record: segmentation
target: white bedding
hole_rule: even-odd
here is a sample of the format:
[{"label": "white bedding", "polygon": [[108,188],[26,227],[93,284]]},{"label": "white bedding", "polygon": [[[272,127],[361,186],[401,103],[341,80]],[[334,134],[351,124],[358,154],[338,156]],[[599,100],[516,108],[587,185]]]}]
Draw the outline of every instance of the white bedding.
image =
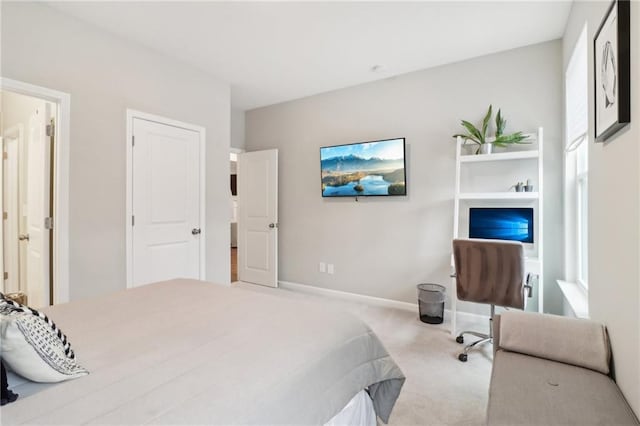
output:
[{"label": "white bedding", "polygon": [[348,314],[313,303],[304,303],[245,290],[191,280],[174,280],[116,293],[97,299],[55,306],[44,310],[69,337],[79,362],[92,373],[88,376],[54,385],[20,385],[36,392],[2,408],[2,424],[38,423],[50,424],[323,424],[329,421],[362,389],[368,388],[377,414],[386,422],[405,378],[373,332],[362,322]]},{"label": "white bedding", "polygon": [[366,390],[362,390],[351,399],[344,408],[323,426],[377,426],[376,415],[372,401]]}]

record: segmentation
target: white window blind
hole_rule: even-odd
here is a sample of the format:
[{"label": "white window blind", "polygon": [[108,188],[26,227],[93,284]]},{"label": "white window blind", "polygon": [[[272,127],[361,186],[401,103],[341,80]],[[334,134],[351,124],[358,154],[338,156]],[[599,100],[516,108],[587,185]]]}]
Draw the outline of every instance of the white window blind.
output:
[{"label": "white window blind", "polygon": [[587,77],[588,63],[587,53],[588,51],[586,27],[585,25],[577,41],[567,68],[565,75],[565,79],[566,137],[566,150],[571,151],[577,148],[586,138],[588,131],[588,75]]}]

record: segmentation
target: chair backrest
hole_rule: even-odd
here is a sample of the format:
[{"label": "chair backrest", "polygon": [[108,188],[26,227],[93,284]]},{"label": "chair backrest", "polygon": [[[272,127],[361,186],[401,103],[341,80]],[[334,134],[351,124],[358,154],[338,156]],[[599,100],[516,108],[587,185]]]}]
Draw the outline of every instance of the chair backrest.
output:
[{"label": "chair backrest", "polygon": [[461,300],[524,309],[524,249],[522,243],[518,242],[490,240],[464,239],[454,239],[453,248],[456,276],[457,298]]}]

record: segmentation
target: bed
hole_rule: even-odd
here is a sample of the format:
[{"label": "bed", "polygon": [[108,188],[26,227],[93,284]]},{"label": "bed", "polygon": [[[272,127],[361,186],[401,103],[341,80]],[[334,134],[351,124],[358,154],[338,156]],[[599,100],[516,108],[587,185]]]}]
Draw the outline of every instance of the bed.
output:
[{"label": "bed", "polygon": [[90,375],[56,384],[17,383],[16,391],[22,395],[17,401],[2,408],[2,425],[27,423],[70,424],[326,424],[359,396],[366,395],[379,418],[386,423],[404,382],[404,376],[371,329],[361,321],[347,313],[322,305],[194,280],[172,280],[127,290],[94,299],[53,306],[44,310],[69,337],[79,362],[90,371]]}]

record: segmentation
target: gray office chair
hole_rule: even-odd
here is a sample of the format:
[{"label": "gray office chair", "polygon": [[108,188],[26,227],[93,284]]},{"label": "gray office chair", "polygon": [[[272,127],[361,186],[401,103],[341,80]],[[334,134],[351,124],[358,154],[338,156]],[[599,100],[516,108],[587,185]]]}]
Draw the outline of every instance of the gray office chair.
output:
[{"label": "gray office chair", "polygon": [[492,342],[493,334],[492,322],[496,306],[524,309],[525,296],[523,292],[528,291],[528,297],[531,297],[531,287],[525,280],[524,251],[522,243],[506,241],[469,239],[453,239],[453,248],[457,294],[458,300],[491,304],[491,312],[489,334],[480,333],[473,331],[464,331],[457,336],[456,341],[464,344],[464,334],[470,334],[481,339],[468,345],[458,357],[460,361],[466,362],[469,350],[485,343]]}]

